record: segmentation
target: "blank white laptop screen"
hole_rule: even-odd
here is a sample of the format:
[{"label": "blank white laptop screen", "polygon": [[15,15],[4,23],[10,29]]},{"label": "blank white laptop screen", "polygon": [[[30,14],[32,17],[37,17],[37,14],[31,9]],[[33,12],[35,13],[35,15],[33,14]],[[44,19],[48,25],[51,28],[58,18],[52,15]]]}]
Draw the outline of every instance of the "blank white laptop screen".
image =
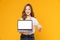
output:
[{"label": "blank white laptop screen", "polygon": [[33,27],[32,26],[32,20],[18,20],[18,31],[21,32],[31,32]]}]

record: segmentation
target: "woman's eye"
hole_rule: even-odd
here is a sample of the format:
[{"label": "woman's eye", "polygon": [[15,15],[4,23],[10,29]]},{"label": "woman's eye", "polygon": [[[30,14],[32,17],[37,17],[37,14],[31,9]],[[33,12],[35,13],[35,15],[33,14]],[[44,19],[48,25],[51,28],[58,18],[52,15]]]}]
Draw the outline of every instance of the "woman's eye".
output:
[{"label": "woman's eye", "polygon": [[29,10],[30,10],[30,9],[29,8]]},{"label": "woman's eye", "polygon": [[26,8],[25,10],[27,10]]},{"label": "woman's eye", "polygon": [[27,10],[31,10],[29,9],[24,9]]}]

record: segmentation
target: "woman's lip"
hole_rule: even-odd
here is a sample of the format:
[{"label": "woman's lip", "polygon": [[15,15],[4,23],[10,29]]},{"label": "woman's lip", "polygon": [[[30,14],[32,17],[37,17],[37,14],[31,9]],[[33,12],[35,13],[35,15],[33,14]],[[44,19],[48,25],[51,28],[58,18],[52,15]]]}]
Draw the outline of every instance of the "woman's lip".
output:
[{"label": "woman's lip", "polygon": [[28,11],[27,13],[29,13]]}]

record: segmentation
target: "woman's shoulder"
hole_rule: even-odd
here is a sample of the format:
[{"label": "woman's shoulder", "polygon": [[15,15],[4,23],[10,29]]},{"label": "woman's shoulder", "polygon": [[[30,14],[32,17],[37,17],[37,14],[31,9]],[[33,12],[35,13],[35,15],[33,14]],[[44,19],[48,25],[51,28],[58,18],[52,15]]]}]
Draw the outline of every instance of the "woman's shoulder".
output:
[{"label": "woman's shoulder", "polygon": [[23,20],[23,18],[18,19],[21,20]]}]

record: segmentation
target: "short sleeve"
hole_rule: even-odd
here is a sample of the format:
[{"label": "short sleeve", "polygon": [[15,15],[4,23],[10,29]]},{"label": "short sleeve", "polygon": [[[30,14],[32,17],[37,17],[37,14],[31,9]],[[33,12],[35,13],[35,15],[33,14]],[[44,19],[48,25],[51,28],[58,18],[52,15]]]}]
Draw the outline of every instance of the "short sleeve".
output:
[{"label": "short sleeve", "polygon": [[38,27],[38,29],[41,28],[41,24],[38,22],[36,18],[34,20],[34,25]]}]

